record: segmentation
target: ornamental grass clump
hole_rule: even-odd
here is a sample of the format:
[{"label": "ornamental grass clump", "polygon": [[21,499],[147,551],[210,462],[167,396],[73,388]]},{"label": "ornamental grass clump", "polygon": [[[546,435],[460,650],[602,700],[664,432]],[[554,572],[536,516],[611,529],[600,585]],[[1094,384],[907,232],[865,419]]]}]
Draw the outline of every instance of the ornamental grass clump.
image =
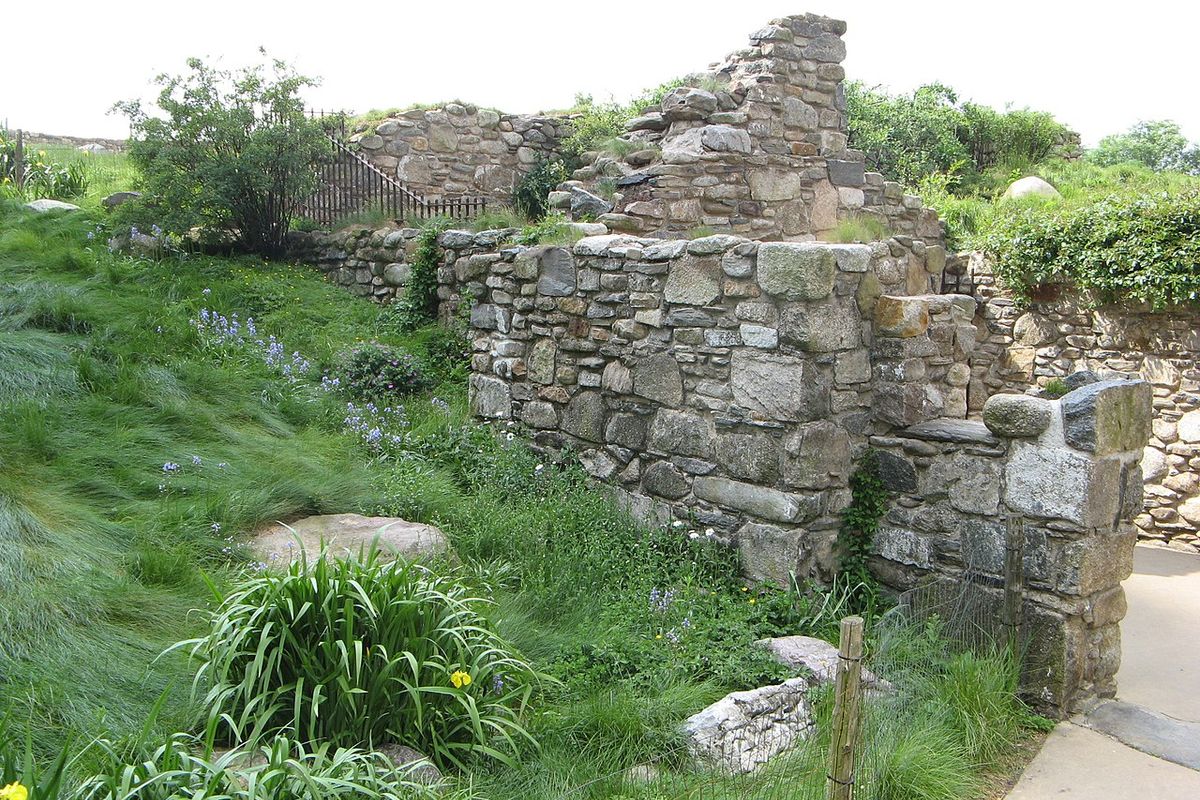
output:
[{"label": "ornamental grass clump", "polygon": [[211,716],[231,738],[255,739],[264,734],[289,731],[302,740],[328,742],[342,747],[400,743],[421,751],[437,763],[461,766],[469,755],[481,755],[508,762],[522,739],[531,742],[520,717],[537,676],[494,632],[482,610],[487,604],[450,577],[436,575],[421,565],[401,561],[385,562],[374,552],[362,560],[334,560],[323,555],[312,563],[299,558],[283,573],[266,573],[249,579],[221,600],[208,635],[179,644],[201,662],[194,686],[209,686],[204,702]]}]

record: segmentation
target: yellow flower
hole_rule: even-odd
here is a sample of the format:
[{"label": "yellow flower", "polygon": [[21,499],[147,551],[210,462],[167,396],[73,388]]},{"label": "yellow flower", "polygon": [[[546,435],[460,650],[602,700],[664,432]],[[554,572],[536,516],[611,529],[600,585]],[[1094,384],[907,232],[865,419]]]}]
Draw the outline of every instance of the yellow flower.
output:
[{"label": "yellow flower", "polygon": [[662,634],[658,634],[655,636],[656,640],[659,640],[663,638],[663,636]]},{"label": "yellow flower", "polygon": [[463,688],[470,685],[472,681],[471,675],[464,671],[459,670],[451,674],[451,682],[455,688]]},{"label": "yellow flower", "polygon": [[750,598],[749,600],[749,604],[754,604],[756,603],[756,599],[754,598]]},{"label": "yellow flower", "polygon": [[748,587],[743,586],[741,589],[742,592],[748,592]]},{"label": "yellow flower", "polygon": [[0,789],[0,800],[28,800],[29,794],[27,788],[18,782],[14,782]]}]

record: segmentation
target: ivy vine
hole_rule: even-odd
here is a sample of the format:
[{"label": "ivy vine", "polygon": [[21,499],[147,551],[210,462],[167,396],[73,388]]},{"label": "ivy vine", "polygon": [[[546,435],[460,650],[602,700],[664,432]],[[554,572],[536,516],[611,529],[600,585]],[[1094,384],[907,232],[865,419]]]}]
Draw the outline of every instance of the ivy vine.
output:
[{"label": "ivy vine", "polygon": [[437,237],[451,225],[451,219],[435,219],[424,226],[417,238],[417,246],[410,261],[411,274],[405,292],[393,311],[396,329],[401,332],[407,332],[436,321],[438,305],[438,279],[437,274],[442,258],[442,251],[437,242]]},{"label": "ivy vine", "polygon": [[860,587],[854,594],[870,596],[876,593],[877,585],[867,566],[873,540],[883,516],[887,512],[890,496],[881,476],[878,456],[875,450],[868,450],[859,460],[858,464],[849,481],[852,497],[850,504],[843,509],[839,540],[839,576],[853,586]]}]

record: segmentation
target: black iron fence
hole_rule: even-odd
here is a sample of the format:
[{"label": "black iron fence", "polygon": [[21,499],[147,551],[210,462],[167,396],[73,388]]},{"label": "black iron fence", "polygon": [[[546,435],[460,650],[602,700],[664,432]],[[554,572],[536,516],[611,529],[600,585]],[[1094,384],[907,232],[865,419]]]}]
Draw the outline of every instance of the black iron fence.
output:
[{"label": "black iron fence", "polygon": [[411,189],[403,182],[386,174],[346,144],[346,118],[344,114],[327,115],[323,112],[309,112],[312,117],[320,119],[330,146],[329,158],[317,166],[318,187],[312,196],[300,205],[299,214],[325,227],[362,212],[377,212],[387,219],[412,222],[442,216],[458,219],[467,219],[485,213],[488,198],[475,196],[443,198],[426,198]]}]

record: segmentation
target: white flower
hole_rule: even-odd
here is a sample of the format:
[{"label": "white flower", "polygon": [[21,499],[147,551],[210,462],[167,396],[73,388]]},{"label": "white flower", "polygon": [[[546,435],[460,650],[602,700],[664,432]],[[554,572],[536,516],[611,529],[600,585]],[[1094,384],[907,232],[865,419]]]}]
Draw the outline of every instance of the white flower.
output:
[{"label": "white flower", "polygon": [[709,527],[711,528],[707,528],[705,532],[705,536],[709,537],[713,536],[715,532],[713,528]]},{"label": "white flower", "polygon": [[684,525],[683,521],[679,520],[674,520],[676,521],[672,522],[672,527],[676,528],[680,528],[684,526]]},{"label": "white flower", "polygon": [[689,534],[689,538],[694,540],[699,538],[700,534],[695,531],[691,531]]},{"label": "white flower", "polygon": [[543,471],[545,465],[541,464],[537,464],[535,467],[535,472],[539,472]]}]

